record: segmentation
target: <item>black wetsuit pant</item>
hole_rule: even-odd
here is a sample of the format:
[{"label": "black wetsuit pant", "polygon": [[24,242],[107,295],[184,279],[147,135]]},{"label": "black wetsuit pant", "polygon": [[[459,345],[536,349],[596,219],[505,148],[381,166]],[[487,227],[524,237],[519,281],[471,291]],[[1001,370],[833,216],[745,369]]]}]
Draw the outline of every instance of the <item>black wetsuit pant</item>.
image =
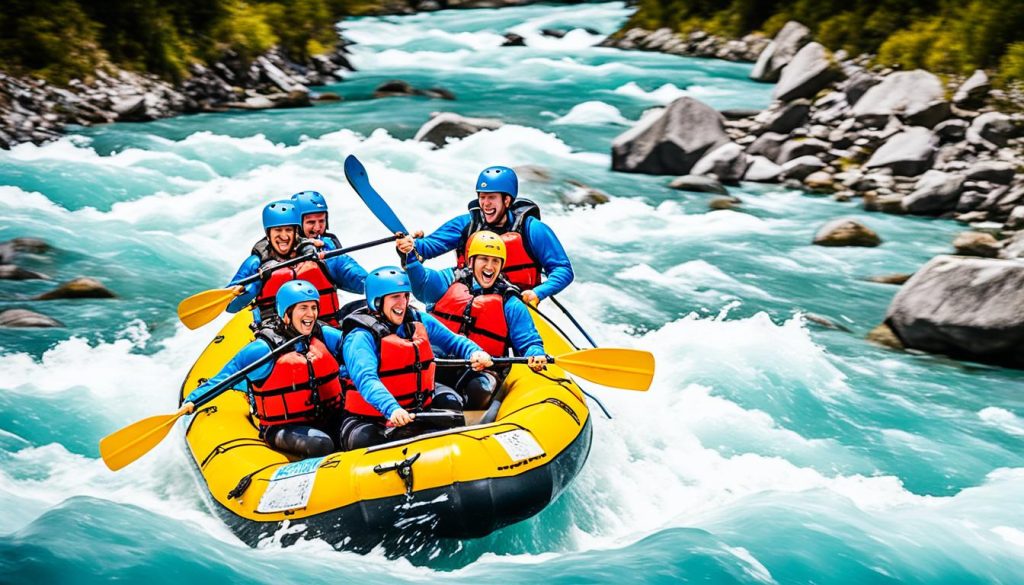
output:
[{"label": "black wetsuit pant", "polygon": [[274,426],[264,429],[261,433],[265,441],[276,450],[306,458],[325,456],[339,450],[340,444],[340,431],[343,413],[339,411],[331,414],[312,424],[291,424]]},{"label": "black wetsuit pant", "polygon": [[[369,417],[350,415],[342,422],[340,435],[342,450],[348,450],[361,449],[386,442],[389,438],[385,437],[386,421],[379,417]],[[436,383],[430,409],[463,411],[463,400],[451,387],[440,383]]]},{"label": "black wetsuit pant", "polygon": [[464,401],[464,410],[482,410],[487,408],[501,384],[509,372],[508,368],[488,369],[476,372],[469,368],[438,368],[437,377],[444,383],[454,388]]}]

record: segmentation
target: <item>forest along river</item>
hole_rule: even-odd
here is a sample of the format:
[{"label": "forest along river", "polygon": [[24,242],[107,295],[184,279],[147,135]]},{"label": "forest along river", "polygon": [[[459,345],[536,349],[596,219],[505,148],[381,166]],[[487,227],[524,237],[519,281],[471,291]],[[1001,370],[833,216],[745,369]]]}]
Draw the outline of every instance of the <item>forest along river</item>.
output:
[{"label": "forest along river", "polygon": [[[221,574],[230,581],[327,583],[421,581],[446,570],[453,581],[655,581],[679,578],[725,583],[860,582],[940,583],[1012,582],[1024,575],[1024,375],[1020,372],[876,348],[862,339],[882,318],[896,287],[864,281],[871,275],[914,271],[933,255],[949,251],[955,223],[866,213],[858,207],[777,187],[736,187],[742,210],[708,211],[708,196],[670,191],[665,177],[610,173],[610,141],[650,108],[687,94],[718,108],[767,106],[772,87],[748,81],[749,65],[594,47],[604,35],[620,27],[631,11],[621,3],[457,11],[345,21],[358,73],[326,90],[342,93],[346,100],[309,109],[201,115],[88,129],[57,142],[0,152],[0,237],[41,236],[60,250],[18,262],[62,281],[81,275],[97,277],[120,296],[118,300],[52,301],[35,307],[69,325],[67,329],[3,330],[0,337],[0,573],[12,582],[102,581],[113,577],[157,583]],[[524,182],[520,193],[537,201],[572,258],[578,277],[561,298],[602,344],[649,349],[659,360],[655,386],[646,394],[594,388],[615,419],[596,418],[590,461],[567,493],[538,516],[442,555],[428,549],[406,561],[336,552],[317,540],[282,549],[272,540],[256,550],[245,547],[204,507],[178,430],[151,454],[115,475],[99,461],[97,440],[146,415],[173,412],[180,381],[219,325],[190,332],[176,322],[174,307],[184,296],[224,284],[257,238],[262,204],[310,188],[327,194],[334,231],[350,244],[387,235],[343,180],[342,157],[360,155],[377,187],[411,229],[432,229],[466,208],[478,170],[490,164],[542,166],[552,179]],[[436,110],[500,118],[508,124],[436,150],[411,138]],[[819,225],[843,214],[860,218],[885,239],[879,248],[822,248],[809,245]],[[455,102],[414,98],[370,99],[376,85],[396,77],[421,88],[441,86],[457,94]],[[568,180],[578,180],[611,194],[611,202],[594,208],[564,208]],[[45,281],[2,281],[0,307],[35,305],[21,300],[53,287]],[[355,255],[366,268],[396,261],[394,250],[381,248]],[[805,312],[826,316],[851,332],[819,329],[802,319]],[[528,47],[500,48],[505,31],[524,35]],[[540,35],[543,28],[573,29],[561,40]]]}]

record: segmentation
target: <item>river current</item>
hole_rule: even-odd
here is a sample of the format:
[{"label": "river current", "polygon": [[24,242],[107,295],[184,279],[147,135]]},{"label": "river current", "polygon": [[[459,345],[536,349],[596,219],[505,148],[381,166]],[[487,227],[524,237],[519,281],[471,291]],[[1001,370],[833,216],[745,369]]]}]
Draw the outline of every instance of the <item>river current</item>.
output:
[{"label": "river current", "polygon": [[[0,151],[0,241],[24,235],[44,238],[58,249],[45,255],[21,255],[18,264],[60,280],[94,276],[120,296],[117,300],[26,301],[54,285],[44,281],[0,281],[0,308],[29,306],[65,322],[67,329],[3,329],[0,342],[0,583],[242,581],[276,583],[479,581],[793,583],[1021,583],[1024,577],[1024,373],[872,346],[863,336],[880,322],[897,287],[865,281],[872,275],[914,271],[934,255],[951,251],[953,222],[865,213],[858,206],[775,186],[744,185],[731,191],[744,201],[737,210],[708,210],[708,195],[672,191],[667,178],[610,172],[610,142],[651,108],[688,94],[720,109],[765,107],[772,87],[747,80],[750,65],[595,47],[629,17],[631,9],[617,2],[456,11],[348,20],[342,24],[359,71],[328,88],[345,99],[308,109],[197,115],[152,122],[81,129],[54,143]],[[524,181],[519,192],[537,201],[575,264],[576,282],[559,297],[602,345],[648,349],[657,355],[657,376],[650,392],[638,393],[587,386],[610,408],[612,421],[595,414],[594,445],[584,470],[564,496],[537,516],[482,539],[462,542],[457,553],[402,559],[338,552],[315,539],[282,549],[273,538],[254,550],[243,544],[205,507],[178,429],[151,454],[116,474],[107,470],[98,456],[98,439],[142,417],[174,411],[182,378],[223,319],[195,332],[175,319],[176,303],[189,294],[224,284],[258,237],[261,205],[300,190],[320,190],[331,205],[332,230],[350,245],[388,235],[343,180],[342,159],[351,152],[365,163],[374,184],[410,228],[431,230],[466,208],[477,171],[492,164],[541,166],[551,178]],[[411,138],[434,110],[501,119],[507,124],[437,149]],[[842,215],[859,218],[885,240],[878,248],[820,248],[809,243],[820,224]],[[376,85],[391,79],[454,91],[456,102],[417,97],[370,99]],[[607,191],[612,201],[591,209],[561,205],[574,192],[570,179]],[[354,256],[367,268],[396,261],[393,250],[379,247]],[[849,330],[824,329],[806,320],[805,314],[821,315]],[[525,36],[527,47],[501,47],[505,31]],[[545,27],[571,31],[560,40],[540,34]]]}]

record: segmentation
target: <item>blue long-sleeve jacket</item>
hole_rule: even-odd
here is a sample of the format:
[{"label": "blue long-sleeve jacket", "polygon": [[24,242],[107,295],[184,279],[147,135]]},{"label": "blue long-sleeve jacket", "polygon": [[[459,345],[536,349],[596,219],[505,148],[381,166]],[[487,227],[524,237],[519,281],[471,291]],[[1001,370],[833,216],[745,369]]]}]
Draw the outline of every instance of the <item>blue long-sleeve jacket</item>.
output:
[{"label": "blue long-sleeve jacket", "polygon": [[[378,375],[379,363],[379,350],[371,332],[362,328],[355,328],[346,335],[343,344],[343,355],[347,370],[354,384],[364,399],[388,419],[400,406],[393,396],[382,383]],[[425,313],[419,312],[431,345],[438,348],[447,355],[455,355],[467,360],[474,352],[482,351],[478,345],[464,337],[454,334],[433,317]],[[400,326],[397,332],[400,337],[408,339],[411,333],[406,326]]]},{"label": "blue long-sleeve jacket", "polygon": [[[217,374],[188,395],[186,401],[193,402],[208,392],[211,388],[265,356],[271,351],[269,344],[265,340],[257,339],[244,346]],[[341,363],[342,349],[342,332],[334,327],[323,325],[322,330],[325,344],[329,352]],[[250,383],[260,383],[269,376],[275,362],[271,360],[245,375],[246,380]],[[296,351],[303,351],[307,348],[305,342],[298,342],[292,347]],[[346,375],[342,365],[341,378]]]},{"label": "blue long-sleeve jacket", "polygon": [[[324,260],[329,277],[343,290],[357,294],[363,294],[363,286],[367,273],[354,259],[344,254]],[[242,309],[257,297],[262,287],[262,281],[258,281],[245,285],[245,292],[231,301],[227,308],[228,312],[235,313]],[[242,264],[227,286],[232,287],[238,282],[259,273],[259,269],[261,265],[260,258],[255,255],[250,255]]]},{"label": "blue long-sleeve jacket", "polygon": [[[528,217],[525,221],[523,233],[529,248],[545,274],[546,280],[533,289],[540,299],[554,295],[565,289],[575,279],[572,266],[559,240],[547,225],[533,217]],[[425,259],[434,258],[457,248],[462,232],[471,221],[471,217],[468,213],[453,218],[430,234],[417,240],[415,244],[417,252]],[[508,212],[508,226],[514,221],[512,213]]]},{"label": "blue long-sleeve jacket", "polygon": [[[512,348],[516,356],[532,356],[545,354],[542,340],[525,304],[518,298],[510,297],[505,300],[503,308]],[[410,279],[413,293],[415,297],[428,305],[428,311],[444,295],[455,280],[455,269],[450,268],[439,271],[426,267],[412,257],[407,264],[406,271]],[[472,286],[472,290],[481,290],[480,286],[474,278]]]}]

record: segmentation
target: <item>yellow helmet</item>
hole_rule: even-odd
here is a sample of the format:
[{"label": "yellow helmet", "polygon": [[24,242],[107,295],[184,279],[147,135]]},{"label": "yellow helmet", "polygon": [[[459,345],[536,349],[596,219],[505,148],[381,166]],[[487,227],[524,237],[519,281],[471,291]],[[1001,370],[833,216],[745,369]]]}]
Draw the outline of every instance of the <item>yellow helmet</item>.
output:
[{"label": "yellow helmet", "polygon": [[467,245],[466,252],[467,261],[478,255],[488,256],[500,258],[504,264],[507,258],[505,242],[496,233],[489,231],[478,231],[469,238]]}]

